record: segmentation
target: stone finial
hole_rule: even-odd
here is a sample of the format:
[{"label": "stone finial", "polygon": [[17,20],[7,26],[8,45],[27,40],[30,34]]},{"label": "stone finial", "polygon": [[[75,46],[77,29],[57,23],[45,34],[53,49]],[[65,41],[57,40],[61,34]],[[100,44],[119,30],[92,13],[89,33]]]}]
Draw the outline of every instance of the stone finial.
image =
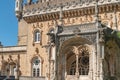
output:
[{"label": "stone finial", "polygon": [[23,7],[22,3],[23,5],[23,0],[15,0],[15,14],[18,19],[19,20],[20,20],[22,16]]}]

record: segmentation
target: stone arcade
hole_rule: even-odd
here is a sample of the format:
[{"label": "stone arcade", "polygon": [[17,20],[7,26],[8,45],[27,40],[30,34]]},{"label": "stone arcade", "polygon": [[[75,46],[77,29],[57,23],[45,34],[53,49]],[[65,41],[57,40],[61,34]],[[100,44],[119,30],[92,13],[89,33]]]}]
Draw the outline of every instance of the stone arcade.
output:
[{"label": "stone arcade", "polygon": [[0,80],[7,79],[25,80],[120,80],[120,31],[119,33],[120,27],[120,0],[35,0],[28,0],[24,5],[23,2],[25,0],[15,0],[15,8],[16,16],[18,19],[18,42],[17,46],[5,47],[0,43]]}]

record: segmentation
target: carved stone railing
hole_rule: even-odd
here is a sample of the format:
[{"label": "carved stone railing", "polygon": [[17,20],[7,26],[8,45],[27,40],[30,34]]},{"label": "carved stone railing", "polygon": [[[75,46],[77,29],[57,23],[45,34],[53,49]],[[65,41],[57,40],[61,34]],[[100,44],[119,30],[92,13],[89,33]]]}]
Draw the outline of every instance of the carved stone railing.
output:
[{"label": "carved stone railing", "polygon": [[0,49],[0,53],[5,52],[20,52],[28,50],[27,49],[27,47],[25,46],[13,46],[9,47],[1,47]]},{"label": "carved stone railing", "polygon": [[45,80],[45,77],[33,77],[25,76],[21,76],[20,75],[19,80]]}]

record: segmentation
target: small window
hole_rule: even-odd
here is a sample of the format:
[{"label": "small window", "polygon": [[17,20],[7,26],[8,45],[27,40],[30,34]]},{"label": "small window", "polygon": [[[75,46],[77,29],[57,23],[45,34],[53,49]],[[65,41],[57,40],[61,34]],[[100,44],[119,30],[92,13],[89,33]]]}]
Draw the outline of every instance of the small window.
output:
[{"label": "small window", "polygon": [[38,29],[36,32],[35,30],[34,37],[34,42],[40,42],[40,35],[41,37],[40,32]]},{"label": "small window", "polygon": [[36,59],[33,59],[32,66],[32,73],[33,77],[37,77],[41,76],[41,63],[39,59],[38,58],[34,58]]}]

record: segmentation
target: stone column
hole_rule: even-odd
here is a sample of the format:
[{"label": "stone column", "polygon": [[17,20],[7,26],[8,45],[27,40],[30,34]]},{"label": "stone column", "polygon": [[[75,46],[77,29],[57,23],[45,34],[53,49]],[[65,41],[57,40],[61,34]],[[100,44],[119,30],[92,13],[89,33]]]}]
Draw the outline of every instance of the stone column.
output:
[{"label": "stone column", "polygon": [[15,73],[15,79],[18,79],[18,64],[16,64]]},{"label": "stone column", "polygon": [[20,55],[18,53],[18,57],[17,55],[18,59],[16,63],[16,71],[15,69],[16,73],[15,79],[18,80],[20,75],[20,70],[19,69],[20,65],[19,67],[20,63]]},{"label": "stone column", "polygon": [[7,67],[7,78],[9,78],[10,74],[10,66],[8,62]]},{"label": "stone column", "polygon": [[13,66],[15,65],[11,64],[10,65],[10,76],[11,76],[15,75],[12,73],[14,73]]},{"label": "stone column", "polygon": [[77,57],[79,57],[77,53],[76,56],[76,73],[75,73],[77,77],[79,77],[79,73],[78,62],[79,64],[78,60],[79,58]]},{"label": "stone column", "polygon": [[50,69],[51,67],[50,72],[50,80],[54,80],[54,60],[51,60],[51,64],[50,64],[51,66]]},{"label": "stone column", "polygon": [[103,65],[104,53],[104,43],[100,43],[100,54],[101,54],[100,58],[99,62],[100,60],[100,80],[103,80],[104,76],[103,75]]},{"label": "stone column", "polygon": [[51,56],[52,54],[51,59],[51,73],[53,73],[49,75],[51,75],[50,80],[54,80],[56,78],[57,74],[56,75],[57,71],[56,73],[57,69],[56,71],[57,67],[57,63],[56,58],[57,60],[56,56],[57,58],[56,51],[56,46],[53,44],[52,43],[51,50]]},{"label": "stone column", "polygon": [[79,54],[78,47],[74,46],[73,49],[74,54],[75,52],[76,58],[76,73],[75,74],[78,79],[79,77],[79,66],[78,68],[79,61],[78,63],[79,58]]},{"label": "stone column", "polygon": [[96,50],[94,48],[93,55],[93,80],[97,80],[97,57]]},{"label": "stone column", "polygon": [[94,62],[93,59],[93,53],[89,51],[89,74],[88,74],[91,80],[93,80],[93,68],[94,70],[93,65],[94,65],[93,62]]},{"label": "stone column", "polygon": [[100,59],[100,80],[103,80],[104,76],[103,75],[103,59]]},{"label": "stone column", "polygon": [[67,78],[67,71],[66,66],[67,68],[66,64],[66,60],[67,54],[65,54],[65,78]]},{"label": "stone column", "polygon": [[51,61],[50,57],[51,53],[51,46],[49,45],[47,49],[48,49],[48,64],[47,75],[46,73],[47,77],[47,80],[50,80],[51,74],[50,75],[51,70],[51,66],[49,65],[51,65]]}]

